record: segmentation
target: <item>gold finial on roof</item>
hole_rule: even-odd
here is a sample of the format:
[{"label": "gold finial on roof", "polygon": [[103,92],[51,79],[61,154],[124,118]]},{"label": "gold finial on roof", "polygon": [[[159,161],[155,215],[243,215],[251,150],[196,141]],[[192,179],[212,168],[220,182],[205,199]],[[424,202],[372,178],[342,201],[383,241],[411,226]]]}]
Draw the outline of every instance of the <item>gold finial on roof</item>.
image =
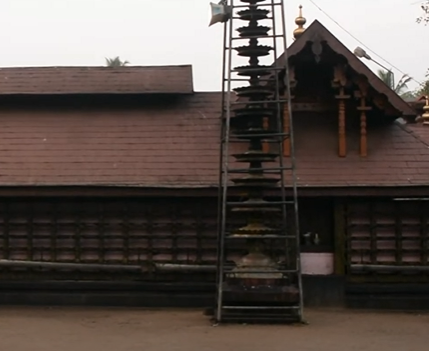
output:
[{"label": "gold finial on roof", "polygon": [[299,14],[297,18],[296,17],[295,22],[298,27],[298,28],[295,29],[293,33],[295,39],[299,38],[304,32],[305,30],[304,25],[305,25],[307,21],[306,18],[303,17],[302,8],[303,8],[301,4],[299,7]]},{"label": "gold finial on roof", "polygon": [[429,96],[425,96],[425,106],[423,108],[423,113],[422,117],[423,121],[423,124],[428,125],[429,125]]}]

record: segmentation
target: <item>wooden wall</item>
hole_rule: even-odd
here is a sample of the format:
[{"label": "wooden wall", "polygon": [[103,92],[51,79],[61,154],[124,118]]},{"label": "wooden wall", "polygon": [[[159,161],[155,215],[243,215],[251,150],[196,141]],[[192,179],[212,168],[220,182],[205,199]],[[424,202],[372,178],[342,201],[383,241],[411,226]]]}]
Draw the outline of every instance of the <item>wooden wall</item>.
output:
[{"label": "wooden wall", "polygon": [[[216,261],[217,201],[213,198],[31,198],[2,198],[0,202],[0,259],[27,260],[41,261],[140,265],[152,267],[152,263],[168,263],[214,265]],[[141,276],[137,275],[95,272],[90,274],[76,271],[65,271],[14,269],[3,269],[0,279],[95,279],[108,280],[139,279],[160,280],[194,279],[214,280],[214,275],[198,274],[183,276],[175,274],[169,275],[150,272]],[[303,199],[300,203],[301,232],[317,232],[320,236],[320,245],[306,245],[303,241],[303,249],[310,251],[333,251],[333,216],[330,200]],[[246,250],[243,242],[237,242],[229,254],[231,260],[244,254]],[[272,246],[271,251],[276,255],[276,247]],[[239,225],[239,221],[230,225]]]},{"label": "wooden wall", "polygon": [[[30,260],[89,263],[141,265],[145,267],[153,267],[152,263],[168,263],[214,265],[216,261],[217,202],[215,198],[2,198],[0,202],[0,259]],[[318,234],[319,242],[301,240],[301,252],[335,253],[336,275],[346,275],[348,280],[375,281],[427,281],[429,277],[427,273],[387,272],[357,272],[351,269],[354,264],[428,265],[429,251],[428,219],[429,213],[429,202],[395,201],[391,199],[358,200],[351,198],[344,200],[325,198],[302,198],[300,202],[300,233]],[[149,269],[148,273],[136,274],[66,271],[15,269],[2,269],[1,279],[16,279],[141,280],[199,280],[214,281],[214,274],[165,274]],[[245,242],[238,242],[228,254],[230,261],[246,253]],[[279,254],[275,245],[269,249],[273,255]],[[240,225],[238,221],[230,226]]]},{"label": "wooden wall", "polygon": [[352,280],[387,282],[392,281],[428,281],[429,274],[410,270],[397,271],[376,270],[369,272],[357,272],[352,266],[357,264],[374,265],[392,265],[401,267],[412,266],[427,266],[429,262],[429,235],[428,231],[429,207],[429,201],[397,201],[390,199],[388,200],[369,201],[367,200],[350,202],[344,206],[344,216],[345,234],[343,243],[344,249],[344,261],[345,274]]},{"label": "wooden wall", "polygon": [[[52,198],[50,199],[2,199],[1,204],[0,223],[1,227],[0,242],[0,257],[10,259],[112,264],[117,263],[139,265],[149,262],[196,263],[213,263],[216,256],[216,218],[213,214],[217,204],[208,199],[158,199],[154,198],[128,199],[70,199]],[[34,276],[62,278],[79,277],[84,279],[86,274],[35,271],[31,272],[14,270],[14,277]],[[104,276],[95,274],[87,277],[91,279]],[[112,276],[108,279],[122,279],[120,275]]]}]

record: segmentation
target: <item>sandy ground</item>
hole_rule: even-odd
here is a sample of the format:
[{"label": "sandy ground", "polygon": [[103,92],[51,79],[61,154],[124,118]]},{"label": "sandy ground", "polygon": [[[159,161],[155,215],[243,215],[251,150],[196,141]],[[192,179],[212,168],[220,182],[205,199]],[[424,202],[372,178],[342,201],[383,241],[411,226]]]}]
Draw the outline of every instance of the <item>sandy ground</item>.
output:
[{"label": "sandy ground", "polygon": [[356,350],[369,351],[373,350],[382,351],[427,351],[429,347],[429,315],[362,312],[346,310],[307,310],[305,315],[310,325],[302,326],[268,326],[244,325],[212,326],[208,318],[200,311],[156,311],[136,309],[46,308],[0,307],[0,350],[29,351],[138,351],[173,351],[177,350],[202,351],[242,351],[256,350],[283,351],[287,350],[302,351],[310,350],[325,351],[352,351]]}]

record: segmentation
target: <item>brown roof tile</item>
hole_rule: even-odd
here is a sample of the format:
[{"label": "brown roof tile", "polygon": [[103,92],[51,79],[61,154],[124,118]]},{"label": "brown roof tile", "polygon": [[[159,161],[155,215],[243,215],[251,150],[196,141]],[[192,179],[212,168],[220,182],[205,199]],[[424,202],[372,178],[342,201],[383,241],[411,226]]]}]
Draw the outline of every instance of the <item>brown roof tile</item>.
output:
[{"label": "brown roof tile", "polygon": [[405,124],[403,125],[403,129],[407,132],[412,135],[423,143],[429,148],[429,126],[425,125],[421,123],[408,123],[410,124]]},{"label": "brown roof tile", "polygon": [[181,66],[130,66],[114,68],[110,67],[34,67],[0,68],[0,95],[11,94],[125,94],[165,93],[188,94],[193,92],[192,65],[183,65]]},{"label": "brown roof tile", "polygon": [[[216,187],[218,179],[220,107],[221,97],[219,93],[196,93],[181,97],[175,104],[159,106],[155,113],[153,109],[95,110],[84,111],[58,110],[0,110],[2,125],[0,129],[0,185],[71,185],[175,187]],[[297,169],[300,187],[328,186],[332,187],[355,186],[398,186],[429,185],[429,145],[407,126],[396,124],[386,125],[382,128],[368,128],[369,155],[365,158],[359,157],[358,145],[358,131],[348,134],[348,157],[342,158],[337,157],[337,127],[333,122],[319,123],[316,128],[307,128],[315,122],[302,119],[296,113],[295,126]],[[421,132],[429,132],[428,127]]]}]

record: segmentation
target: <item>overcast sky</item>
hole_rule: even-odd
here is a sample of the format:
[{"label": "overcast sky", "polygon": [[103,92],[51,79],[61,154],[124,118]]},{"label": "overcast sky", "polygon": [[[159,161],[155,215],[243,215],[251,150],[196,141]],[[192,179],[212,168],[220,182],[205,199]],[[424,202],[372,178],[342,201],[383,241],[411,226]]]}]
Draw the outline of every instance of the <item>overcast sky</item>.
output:
[{"label": "overcast sky", "polygon": [[[223,25],[208,27],[210,16],[209,0],[0,0],[0,35],[1,43],[0,66],[25,66],[104,65],[104,58],[118,56],[129,61],[134,65],[153,65],[192,64],[194,69],[194,82],[196,91],[218,90],[220,86]],[[315,3],[368,47],[389,62],[419,81],[423,80],[429,64],[429,26],[417,25],[415,19],[420,13],[419,3],[412,0],[314,0]],[[304,15],[307,19],[307,26],[317,18],[351,50],[360,44],[312,4],[311,0],[286,0],[288,39],[291,39],[299,4],[304,5]],[[402,74],[394,70],[397,80]],[[368,63],[371,68],[377,68],[374,64]],[[370,52],[374,59],[381,60]]]}]

